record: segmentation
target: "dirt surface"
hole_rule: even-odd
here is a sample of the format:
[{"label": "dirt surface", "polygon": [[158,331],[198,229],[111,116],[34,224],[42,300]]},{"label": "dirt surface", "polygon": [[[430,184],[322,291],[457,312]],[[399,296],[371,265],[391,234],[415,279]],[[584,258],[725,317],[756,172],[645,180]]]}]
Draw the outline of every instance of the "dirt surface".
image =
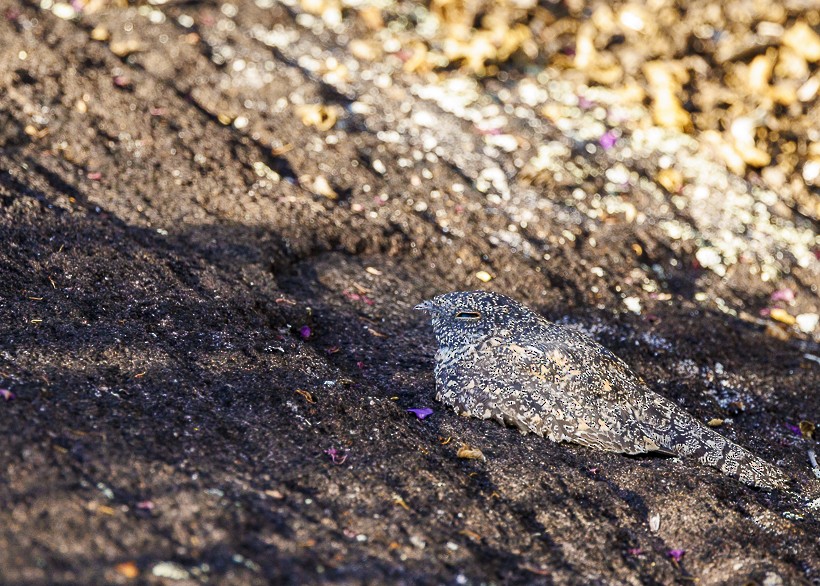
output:
[{"label": "dirt surface", "polygon": [[[518,65],[493,78],[451,68],[441,73],[402,70],[409,54],[364,62],[369,14],[344,8],[344,27],[282,3],[176,4],[120,8],[0,0],[0,430],[0,582],[4,584],[393,584],[820,584],[820,484],[808,466],[808,428],[820,414],[820,330],[810,322],[820,309],[817,227],[810,183],[780,199],[758,175],[717,162],[684,132],[636,129],[605,139],[582,130],[599,108],[629,118],[602,94],[561,123],[529,112],[532,82],[547,88],[546,105],[562,104],[562,80],[530,79]],[[432,331],[412,306],[439,292],[486,287],[514,296],[554,320],[583,329],[617,353],[656,389],[732,439],[785,469],[803,489],[801,497],[757,491],[690,462],[660,458],[629,458],[541,440],[486,422],[459,418],[434,401]],[[485,460],[456,457],[463,443],[482,450]],[[424,421],[405,410],[433,407]]]}]

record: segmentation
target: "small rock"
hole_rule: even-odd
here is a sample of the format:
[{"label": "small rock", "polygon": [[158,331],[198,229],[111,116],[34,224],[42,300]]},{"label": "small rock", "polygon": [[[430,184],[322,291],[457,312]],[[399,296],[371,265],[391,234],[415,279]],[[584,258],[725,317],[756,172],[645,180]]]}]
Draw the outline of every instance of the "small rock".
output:
[{"label": "small rock", "polygon": [[424,549],[426,546],[426,542],[420,537],[416,535],[411,535],[409,540],[412,545],[418,549]]},{"label": "small rock", "polygon": [[467,444],[462,444],[457,453],[457,457],[463,459],[479,459],[483,460],[486,458],[480,450],[476,448],[472,448]]},{"label": "small rock", "polygon": [[327,179],[323,176],[320,175],[315,178],[311,187],[311,191],[316,194],[320,195],[332,200],[338,199],[338,194],[331,186]]},{"label": "small rock", "polygon": [[763,582],[763,586],[782,586],[784,583],[782,578],[777,574],[773,572],[767,572]]},{"label": "small rock", "polygon": [[52,10],[53,14],[59,18],[66,20],[70,20],[76,17],[77,13],[75,9],[71,4],[63,2],[58,2],[53,5]]},{"label": "small rock", "polygon": [[813,333],[820,321],[820,316],[816,313],[803,313],[796,316],[795,320],[798,327],[801,331],[807,334]]},{"label": "small rock", "polygon": [[790,314],[785,310],[781,308],[773,308],[770,313],[771,319],[778,321],[787,325],[794,325],[796,321],[795,317]]},{"label": "small rock", "polygon": [[[130,38],[130,39],[114,41],[110,43],[109,48],[117,57],[126,57],[131,54],[142,51],[144,48],[141,42],[136,39]],[[93,37],[93,31],[92,32],[92,39]]]},{"label": "small rock", "polygon": [[704,247],[697,250],[695,257],[702,267],[713,269],[721,264],[722,259],[718,250],[711,247]]},{"label": "small rock", "polygon": [[623,301],[628,310],[632,312],[637,314],[641,314],[642,310],[640,299],[637,297],[626,297]]},{"label": "small rock", "polygon": [[790,334],[784,328],[773,323],[768,323],[765,329],[766,335],[782,341],[786,341],[790,339]]},{"label": "small rock", "polygon": [[129,579],[133,579],[139,576],[139,570],[135,562],[131,561],[127,561],[116,565],[114,570],[121,575]]},{"label": "small rock", "polygon": [[813,62],[820,60],[820,37],[808,24],[803,21],[797,21],[784,35],[782,39],[783,44],[789,47],[799,54],[808,61]]},{"label": "small rock", "polygon": [[152,574],[157,577],[166,578],[173,580],[184,580],[190,577],[187,570],[177,563],[171,562],[160,562],[153,567]]},{"label": "small rock", "polygon": [[92,40],[102,42],[107,41],[110,37],[110,33],[108,29],[101,25],[97,25],[91,32],[90,36]]}]

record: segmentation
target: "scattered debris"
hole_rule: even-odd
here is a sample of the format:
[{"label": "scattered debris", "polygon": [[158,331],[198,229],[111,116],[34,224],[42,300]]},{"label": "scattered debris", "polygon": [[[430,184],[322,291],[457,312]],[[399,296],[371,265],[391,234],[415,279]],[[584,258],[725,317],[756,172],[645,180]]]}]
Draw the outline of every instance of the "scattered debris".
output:
[{"label": "scattered debris", "polygon": [[618,135],[614,130],[609,130],[602,135],[599,139],[599,143],[604,150],[609,150],[614,147],[618,139]]},{"label": "scattered debris", "polygon": [[316,402],[309,391],[301,389],[296,389],[295,393],[300,395],[305,398],[305,399],[308,403],[315,404]]},{"label": "scattered debris", "polygon": [[182,566],[174,562],[160,562],[153,566],[152,570],[152,574],[157,577],[178,581],[188,579],[190,576],[189,572]]},{"label": "scattered debris", "polygon": [[474,541],[478,542],[482,539],[480,535],[477,533],[473,531],[467,529],[459,530],[459,534],[463,535]]},{"label": "scattered debris", "polygon": [[366,331],[367,331],[372,335],[376,337],[382,338],[386,338],[388,336],[370,327],[365,327]]},{"label": "scattered debris", "polygon": [[343,464],[346,460],[349,455],[345,452],[344,454],[340,454],[340,452],[334,448],[329,448],[323,452],[329,456],[334,464],[339,465]]},{"label": "scattered debris", "polygon": [[770,315],[771,319],[778,321],[787,325],[794,325],[796,321],[795,317],[790,314],[785,310],[781,308],[771,308]]},{"label": "scattered debris", "polygon": [[361,301],[368,305],[373,305],[374,301],[365,294],[361,293],[357,293],[346,289],[343,291],[343,295],[352,301]]},{"label": "scattered debris", "polygon": [[457,453],[457,457],[463,459],[477,459],[484,460],[486,459],[483,453],[480,449],[470,447],[467,443],[462,443]]},{"label": "scattered debris", "polygon": [[820,480],[820,468],[817,461],[815,449],[813,447],[808,449],[808,457],[812,470],[813,474]]},{"label": "scattered debris", "polygon": [[795,320],[798,327],[804,334],[812,334],[817,327],[820,320],[820,314],[814,313],[801,313],[796,316]]},{"label": "scattered debris", "polygon": [[300,183],[308,186],[313,193],[327,198],[331,200],[338,200],[338,193],[330,184],[324,176],[318,175],[312,181],[308,178],[300,179]]},{"label": "scattered debris", "polygon": [[555,570],[545,566],[537,566],[530,564],[526,563],[521,565],[521,569],[539,576],[551,576]]},{"label": "scattered debris", "polygon": [[796,297],[794,290],[787,288],[781,288],[773,292],[770,297],[772,302],[776,302],[781,301],[791,303],[795,301]]},{"label": "scattered debris", "polygon": [[640,298],[636,297],[627,297],[622,300],[627,309],[632,312],[637,314],[641,314],[642,310]]},{"label": "scattered debris", "polygon": [[790,424],[787,423],[786,426],[791,432],[794,435],[802,437],[803,435],[801,428],[799,426]]},{"label": "scattered debris", "polygon": [[134,561],[129,561],[120,563],[115,566],[115,571],[119,574],[126,578],[131,579],[137,578],[140,572],[138,567]]},{"label": "scattered debris", "polygon": [[333,106],[328,106],[321,104],[312,104],[310,105],[304,105],[297,107],[296,111],[302,122],[306,126],[312,126],[323,132],[327,131],[333,128],[340,113],[339,107]]}]

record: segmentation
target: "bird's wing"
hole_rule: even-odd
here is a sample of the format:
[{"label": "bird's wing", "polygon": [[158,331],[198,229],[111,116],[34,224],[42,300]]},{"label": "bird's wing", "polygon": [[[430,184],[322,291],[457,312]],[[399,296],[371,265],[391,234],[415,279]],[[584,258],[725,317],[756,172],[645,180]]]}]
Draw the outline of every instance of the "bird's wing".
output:
[{"label": "bird's wing", "polygon": [[674,418],[690,417],[668,400],[651,391],[643,380],[630,369],[628,365],[609,350],[582,333],[562,328],[559,336],[543,335],[544,342],[538,345],[545,355],[537,361],[551,379],[560,387],[564,396],[575,398],[574,408],[579,420],[583,422],[575,431],[577,443],[633,454],[651,452],[657,452],[671,455],[675,453],[662,432],[670,426]]},{"label": "bird's wing", "polygon": [[[646,388],[643,382],[616,356],[592,340],[574,332],[562,332],[561,336],[553,339],[540,337],[530,344],[505,342],[495,345],[487,344],[477,349],[473,364],[482,364],[485,372],[482,380],[473,380],[475,392],[472,414],[482,417],[492,417],[557,441],[569,441],[604,450],[633,454],[652,452],[671,453],[671,449],[658,441],[656,434],[646,433],[652,424],[645,419],[655,413],[660,424],[665,416],[653,408],[651,399],[657,396]],[[476,413],[476,406],[485,408],[483,414]]]}]

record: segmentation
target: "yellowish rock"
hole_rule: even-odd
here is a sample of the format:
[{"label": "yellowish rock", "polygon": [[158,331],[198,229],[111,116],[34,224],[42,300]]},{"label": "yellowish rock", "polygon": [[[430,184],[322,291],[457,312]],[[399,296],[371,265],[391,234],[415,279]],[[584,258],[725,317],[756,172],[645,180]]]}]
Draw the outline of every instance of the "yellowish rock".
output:
[{"label": "yellowish rock", "polygon": [[457,458],[468,459],[479,459],[483,460],[485,458],[481,450],[471,447],[467,444],[462,444],[457,453]]},{"label": "yellowish rock", "polygon": [[781,308],[774,308],[771,310],[770,317],[774,320],[783,323],[787,325],[794,325],[796,322],[796,318],[790,314],[785,310]]},{"label": "yellowish rock", "polygon": [[820,37],[805,21],[797,21],[792,27],[787,30],[782,39],[783,44],[796,52],[805,58],[808,62],[815,62],[820,61]]},{"label": "yellowish rock", "polygon": [[682,188],[684,179],[681,173],[677,169],[673,169],[663,169],[657,174],[656,181],[666,189],[670,193],[678,193]]},{"label": "yellowish rock", "polygon": [[321,131],[326,131],[332,129],[336,122],[339,114],[338,108],[334,106],[327,106],[323,104],[310,104],[297,107],[296,111],[302,122],[306,126],[312,126]]},{"label": "yellowish rock", "polygon": [[653,99],[652,112],[654,122],[660,126],[666,128],[675,129],[683,132],[692,128],[692,122],[689,113],[684,109],[678,96],[684,83],[688,82],[689,77],[685,68],[679,63],[655,61],[644,64],[643,71],[649,86],[649,92]]},{"label": "yellowish rock", "polygon": [[106,42],[110,37],[110,33],[108,29],[102,25],[98,25],[91,31],[90,36],[92,40],[100,42]]}]

